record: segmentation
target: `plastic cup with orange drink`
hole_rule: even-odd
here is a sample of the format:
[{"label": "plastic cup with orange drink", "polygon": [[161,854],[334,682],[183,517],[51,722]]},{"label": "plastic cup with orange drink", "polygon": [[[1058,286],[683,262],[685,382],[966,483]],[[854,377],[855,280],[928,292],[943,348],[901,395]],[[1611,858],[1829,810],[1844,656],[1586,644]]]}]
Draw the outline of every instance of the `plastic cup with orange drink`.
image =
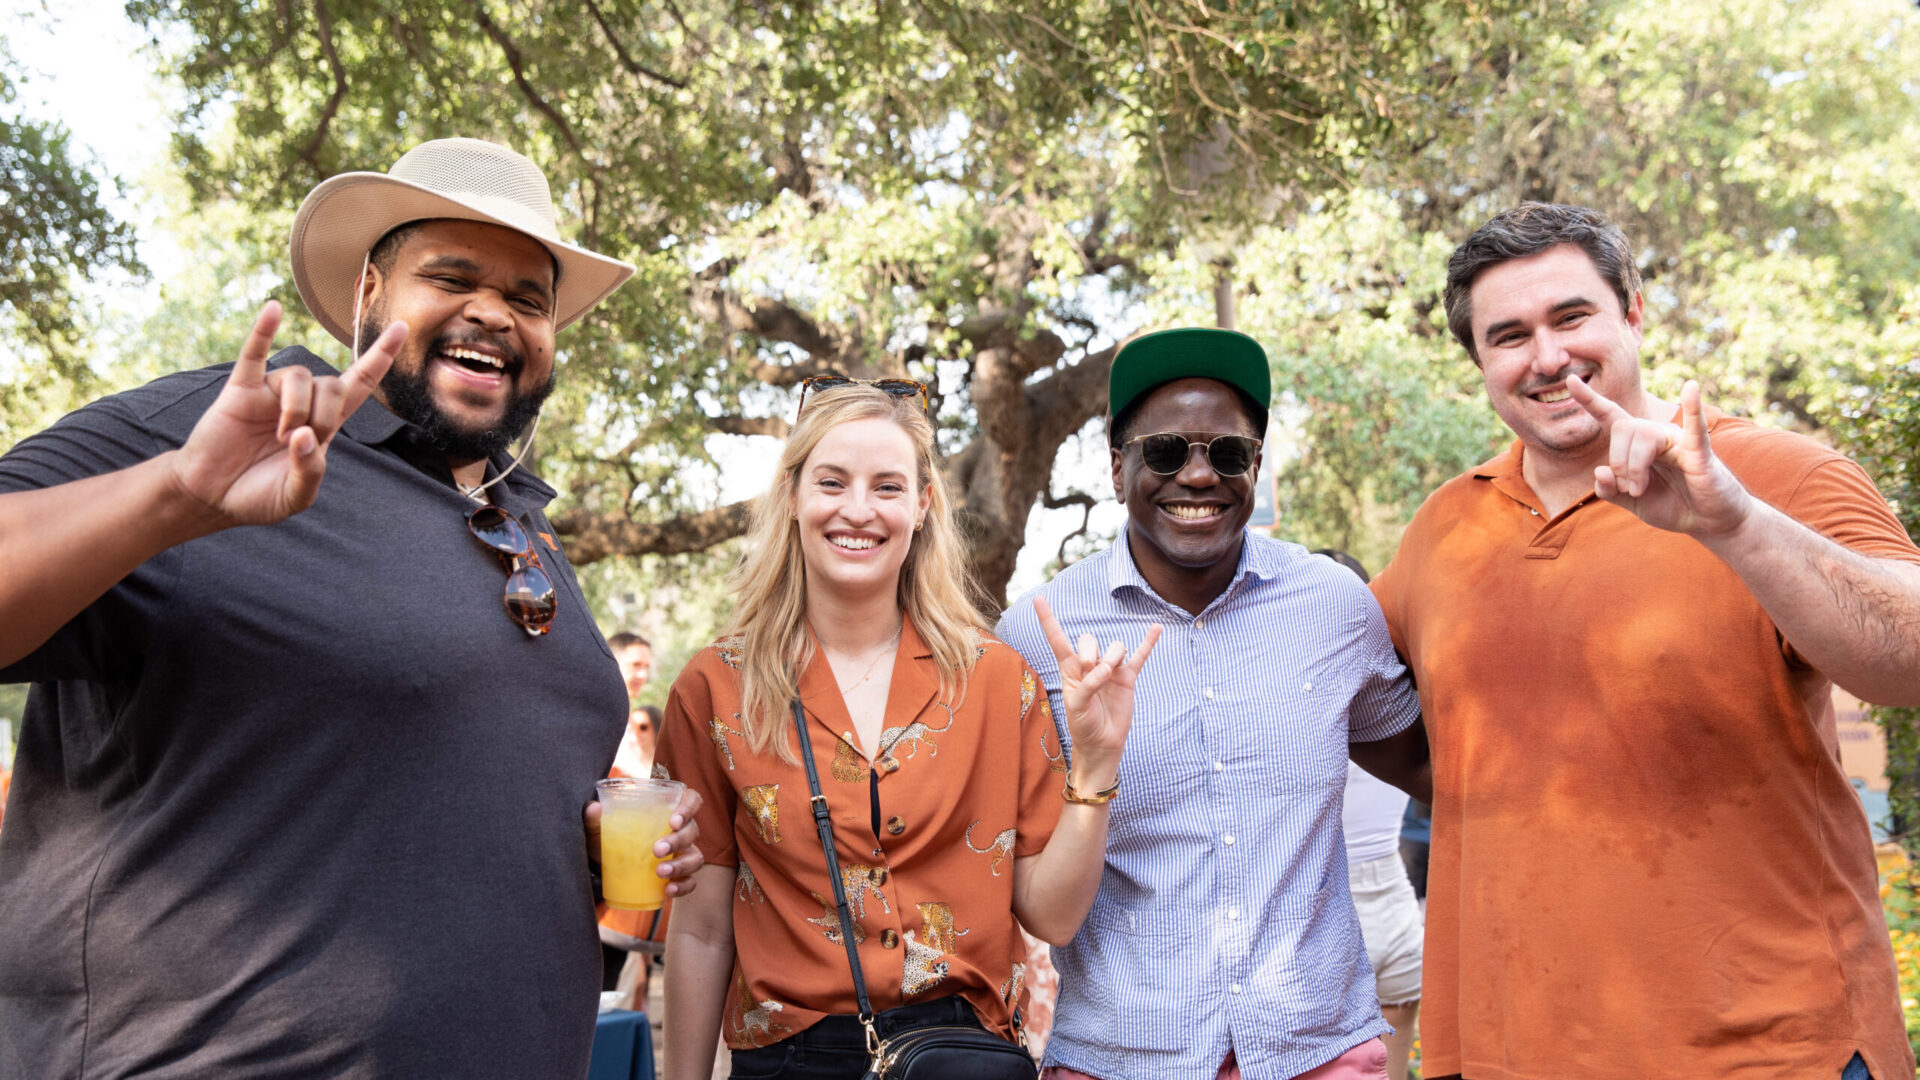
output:
[{"label": "plastic cup with orange drink", "polygon": [[654,855],[654,844],[672,832],[670,820],[684,790],[684,784],[675,781],[641,778],[614,778],[596,783],[600,812],[602,897],[610,907],[627,910],[656,910],[664,904],[667,879],[659,876],[655,870],[665,858]]}]

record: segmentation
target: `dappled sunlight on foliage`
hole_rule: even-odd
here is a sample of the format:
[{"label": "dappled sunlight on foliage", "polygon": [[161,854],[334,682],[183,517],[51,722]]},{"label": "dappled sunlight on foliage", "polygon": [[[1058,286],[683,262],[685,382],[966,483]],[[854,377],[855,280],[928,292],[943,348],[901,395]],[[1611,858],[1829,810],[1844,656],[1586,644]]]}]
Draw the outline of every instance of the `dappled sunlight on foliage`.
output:
[{"label": "dappled sunlight on foliage", "polygon": [[1920,1054],[1920,893],[1920,876],[1905,855],[1897,849],[1886,850],[1880,855],[1881,891],[1898,972],[1899,991],[1910,1042]]}]

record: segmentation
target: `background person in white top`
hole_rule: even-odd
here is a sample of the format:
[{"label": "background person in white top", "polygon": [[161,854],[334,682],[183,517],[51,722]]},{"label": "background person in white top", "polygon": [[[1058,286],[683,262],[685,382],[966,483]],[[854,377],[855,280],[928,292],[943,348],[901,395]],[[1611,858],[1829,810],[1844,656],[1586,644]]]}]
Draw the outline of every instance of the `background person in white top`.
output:
[{"label": "background person in white top", "polygon": [[[1349,760],[1342,816],[1350,889],[1354,901],[1384,1018],[1394,1027],[1392,1034],[1380,1036],[1388,1051],[1388,1072],[1391,1080],[1407,1080],[1421,993],[1423,916],[1400,853],[1400,832],[1409,797],[1404,791],[1378,779]],[[1364,582],[1370,578],[1360,561],[1343,551],[1315,551],[1352,570]]]}]

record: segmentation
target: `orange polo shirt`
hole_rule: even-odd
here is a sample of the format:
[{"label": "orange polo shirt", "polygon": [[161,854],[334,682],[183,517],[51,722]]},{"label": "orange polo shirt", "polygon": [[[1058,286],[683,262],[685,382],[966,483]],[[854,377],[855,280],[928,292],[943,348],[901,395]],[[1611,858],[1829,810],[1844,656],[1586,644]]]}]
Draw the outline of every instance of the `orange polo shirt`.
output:
[{"label": "orange polo shirt", "polygon": [[[1012,913],[1013,860],[1043,851],[1060,814],[1065,765],[1044,689],[1016,651],[982,633],[977,662],[959,701],[942,702],[936,666],[909,619],[897,649],[880,745],[891,750],[871,763],[862,751],[829,664],[817,653],[801,678],[800,693],[855,926],[856,941],[871,1003],[877,1011],[956,993],[966,998],[987,1026],[1009,1036],[1011,1011],[1024,999],[1025,948]],[[708,864],[737,867],[733,909],[736,962],[722,1036],[736,1050],[767,1045],[800,1032],[826,1016],[859,1011],[802,766],[749,750],[742,732],[739,640],[730,638],[700,652],[675,681],[666,707],[655,762],[702,794],[700,840]],[[878,776],[879,828],[875,828],[869,777]]]},{"label": "orange polo shirt", "polygon": [[[1504,454],[1442,486],[1417,513],[1393,562],[1372,582],[1397,646],[1416,678],[1434,754],[1435,791],[1421,1033],[1424,1074],[1484,1080],[1836,1077],[1857,1050],[1877,1077],[1913,1076],[1866,818],[1840,766],[1828,680],[1799,658],[1733,571],[1692,538],[1658,530],[1591,494],[1550,521],[1522,476],[1518,441]],[[1708,411],[1713,449],[1756,495],[1834,540],[1864,554],[1920,563],[1920,554],[1859,467],[1809,439]]]}]

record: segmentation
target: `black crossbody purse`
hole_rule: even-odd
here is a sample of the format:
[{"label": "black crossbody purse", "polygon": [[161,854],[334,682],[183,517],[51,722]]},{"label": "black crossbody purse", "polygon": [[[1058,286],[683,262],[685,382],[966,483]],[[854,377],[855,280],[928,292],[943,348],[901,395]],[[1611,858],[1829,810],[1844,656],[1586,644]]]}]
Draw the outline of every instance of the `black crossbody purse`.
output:
[{"label": "black crossbody purse", "polygon": [[805,726],[804,711],[797,697],[792,702],[793,721],[809,783],[811,808],[825,855],[827,869],[854,984],[860,1021],[865,1030],[870,1062],[866,1080],[1036,1080],[1038,1067],[1026,1049],[980,1027],[963,1024],[938,1024],[909,1029],[883,1041],[879,1036],[854,940],[853,925],[832,833],[832,824]]}]

